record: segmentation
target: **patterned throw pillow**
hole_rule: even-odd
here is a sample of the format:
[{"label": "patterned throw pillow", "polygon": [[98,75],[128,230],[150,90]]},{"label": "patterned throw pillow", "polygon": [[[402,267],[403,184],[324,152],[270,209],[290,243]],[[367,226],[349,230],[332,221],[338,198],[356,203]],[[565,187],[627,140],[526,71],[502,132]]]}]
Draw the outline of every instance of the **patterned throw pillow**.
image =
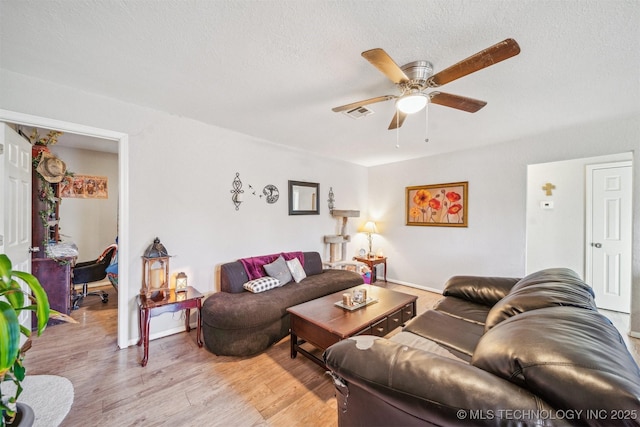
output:
[{"label": "patterned throw pillow", "polygon": [[294,258],[285,262],[289,269],[292,276],[296,283],[298,283],[302,280],[307,277],[303,267],[300,262],[298,258]]},{"label": "patterned throw pillow", "polygon": [[280,255],[275,261],[270,264],[264,265],[264,269],[268,276],[275,278],[279,280],[281,285],[282,286],[292,281],[292,277],[288,267],[282,255]]},{"label": "patterned throw pillow", "polygon": [[253,293],[258,293],[262,292],[281,286],[280,281],[272,277],[267,276],[252,280],[243,284],[244,289]]}]

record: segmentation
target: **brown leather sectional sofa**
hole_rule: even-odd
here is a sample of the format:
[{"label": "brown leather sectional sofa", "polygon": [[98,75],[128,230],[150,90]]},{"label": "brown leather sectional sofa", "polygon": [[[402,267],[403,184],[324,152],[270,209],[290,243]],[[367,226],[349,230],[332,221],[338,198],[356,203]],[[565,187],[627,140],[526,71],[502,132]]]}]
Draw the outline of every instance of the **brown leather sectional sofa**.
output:
[{"label": "brown leather sectional sofa", "polygon": [[595,307],[593,290],[569,269],[547,269],[521,279],[457,276],[449,280],[443,293],[444,297],[434,308],[408,322],[401,332],[388,339],[368,336],[355,337],[337,343],[325,351],[324,358],[337,387],[339,426],[427,426],[588,425],[599,426],[640,425],[640,371],[616,328]]},{"label": "brown leather sectional sofa", "polygon": [[362,284],[364,278],[355,272],[344,270],[324,270],[319,252],[304,252],[304,269],[307,277],[298,283],[292,282],[283,286],[257,294],[246,291],[242,285],[250,280],[244,267],[240,260],[223,264],[220,269],[221,291],[211,295],[204,302],[202,308],[202,326],[204,342],[207,349],[217,355],[238,356],[249,356],[263,351],[289,334],[290,322],[286,308],[320,297]]}]

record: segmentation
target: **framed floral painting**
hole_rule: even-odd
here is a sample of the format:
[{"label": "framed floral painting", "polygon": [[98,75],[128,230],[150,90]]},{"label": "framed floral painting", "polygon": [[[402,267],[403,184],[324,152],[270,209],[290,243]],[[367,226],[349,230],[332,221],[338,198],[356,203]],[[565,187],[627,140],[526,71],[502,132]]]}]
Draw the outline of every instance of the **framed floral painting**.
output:
[{"label": "framed floral painting", "polygon": [[406,225],[413,226],[433,226],[468,227],[467,209],[468,197],[468,182],[458,182],[454,183],[406,187]]}]

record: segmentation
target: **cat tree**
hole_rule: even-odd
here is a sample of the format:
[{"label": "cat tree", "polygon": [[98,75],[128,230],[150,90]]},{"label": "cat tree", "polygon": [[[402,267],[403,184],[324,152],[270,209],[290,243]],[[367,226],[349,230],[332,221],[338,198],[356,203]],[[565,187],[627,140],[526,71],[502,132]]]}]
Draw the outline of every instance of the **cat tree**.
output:
[{"label": "cat tree", "polygon": [[334,218],[342,218],[342,225],[340,235],[328,235],[324,236],[324,240],[325,244],[329,244],[330,258],[329,262],[325,262],[331,269],[339,264],[343,265],[348,263],[350,264],[354,262],[347,261],[347,244],[350,240],[350,236],[346,234],[346,226],[349,217],[359,217],[361,213],[357,210],[332,210],[331,213]]}]

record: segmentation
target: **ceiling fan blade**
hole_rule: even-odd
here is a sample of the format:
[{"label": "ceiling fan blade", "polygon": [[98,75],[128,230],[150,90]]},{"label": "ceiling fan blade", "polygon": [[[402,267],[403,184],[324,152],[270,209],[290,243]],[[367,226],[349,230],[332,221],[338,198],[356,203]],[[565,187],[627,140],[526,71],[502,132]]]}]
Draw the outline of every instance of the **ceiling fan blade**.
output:
[{"label": "ceiling fan blade", "polygon": [[507,59],[520,53],[520,47],[514,39],[508,39],[496,44],[437,73],[430,77],[427,81],[428,87],[436,87],[440,86]]},{"label": "ceiling fan blade", "polygon": [[393,118],[388,128],[388,130],[390,130],[398,128],[402,126],[404,121],[407,116],[407,114],[402,112],[401,111],[396,109],[396,113]]},{"label": "ceiling fan blade", "polygon": [[398,83],[410,80],[402,70],[384,50],[380,48],[364,51],[361,55],[386,76],[394,83]]},{"label": "ceiling fan blade", "polygon": [[438,91],[429,93],[430,102],[436,104],[457,109],[471,113],[475,113],[486,105],[487,103],[483,101],[451,94],[439,92]]},{"label": "ceiling fan blade", "polygon": [[352,103],[337,107],[332,108],[332,111],[337,112],[346,111],[363,106],[392,99],[397,98],[397,96],[391,95],[386,95],[373,98]]}]

